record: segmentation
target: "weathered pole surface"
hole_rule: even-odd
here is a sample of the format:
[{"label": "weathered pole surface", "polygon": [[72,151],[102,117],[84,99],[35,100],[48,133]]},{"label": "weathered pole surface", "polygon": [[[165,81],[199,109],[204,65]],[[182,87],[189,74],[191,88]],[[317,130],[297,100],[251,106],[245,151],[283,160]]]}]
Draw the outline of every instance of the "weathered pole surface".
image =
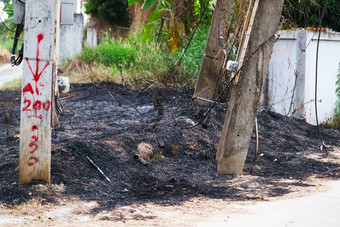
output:
[{"label": "weathered pole surface", "polygon": [[233,88],[230,98],[225,122],[218,148],[216,156],[218,163],[218,172],[227,174],[238,175],[242,174],[248,150],[251,137],[254,127],[255,117],[257,112],[263,85],[263,81],[268,72],[268,66],[272,51],[274,40],[273,36],[278,30],[284,0],[261,0],[259,4],[252,31],[250,35],[250,39],[245,58],[247,60],[256,51],[249,61],[244,63],[239,82],[237,86]]},{"label": "weathered pole surface", "polygon": [[[199,76],[195,89],[194,97],[199,97],[211,100],[215,98],[217,92],[219,81],[219,73],[224,59],[224,55],[220,43],[220,36],[223,36],[223,45],[229,37],[225,37],[230,23],[233,7],[234,0],[217,0],[214,14],[213,15],[212,22],[203,59]],[[209,104],[205,102],[199,101],[196,103],[203,104]]]},{"label": "weathered pole surface", "polygon": [[28,183],[34,180],[41,180],[50,184],[51,141],[51,115],[53,62],[54,54],[55,8],[55,0],[28,0],[25,6],[24,47],[23,76],[22,86],[21,109],[20,142],[19,165],[19,183],[22,184]]},{"label": "weathered pole surface", "polygon": [[56,111],[56,106],[55,97],[59,96],[58,91],[57,77],[58,71],[59,56],[60,42],[60,35],[61,7],[61,0],[55,0],[56,2],[56,9],[55,22],[56,20],[55,29],[55,41],[54,58],[54,62],[52,72],[52,98],[51,103],[52,101],[51,109],[52,113],[51,118],[51,126],[55,128],[56,120],[58,121],[58,117]]}]

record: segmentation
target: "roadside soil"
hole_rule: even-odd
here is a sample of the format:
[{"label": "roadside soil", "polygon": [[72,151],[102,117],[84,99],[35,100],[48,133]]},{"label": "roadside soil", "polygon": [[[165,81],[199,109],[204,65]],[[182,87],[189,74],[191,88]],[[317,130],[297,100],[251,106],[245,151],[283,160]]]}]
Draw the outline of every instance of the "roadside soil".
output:
[{"label": "roadside soil", "polygon": [[[219,213],[222,207],[238,203],[249,203],[304,195],[309,192],[323,190],[322,186],[325,181],[340,180],[340,130],[328,129],[321,129],[321,133],[329,152],[328,158],[320,149],[320,143],[316,127],[308,124],[301,120],[286,117],[267,110],[258,111],[259,137],[259,151],[257,161],[253,163],[255,150],[255,135],[252,138],[243,176],[237,177],[217,174],[215,156],[227,108],[225,104],[217,104],[210,114],[206,123],[194,127],[202,118],[208,107],[198,107],[191,100],[192,91],[175,89],[165,91],[151,87],[135,90],[112,83],[103,83],[99,85],[89,84],[72,84],[71,92],[61,96],[65,114],[59,117],[58,123],[52,134],[52,146],[51,185],[46,185],[38,182],[18,187],[18,159],[19,141],[15,135],[19,135],[20,117],[20,92],[0,92],[0,226],[16,226],[21,223],[29,226],[68,225],[99,226],[103,225],[162,226],[174,225],[189,226],[193,217],[198,220],[212,213]],[[87,160],[87,156],[110,178],[110,182]],[[136,154],[148,162],[144,165],[136,159]]]},{"label": "roadside soil", "polygon": [[8,64],[1,64],[0,62],[0,88],[7,82],[9,82],[15,79],[23,77],[22,76],[22,66],[18,66],[12,67],[11,64],[7,63]]}]

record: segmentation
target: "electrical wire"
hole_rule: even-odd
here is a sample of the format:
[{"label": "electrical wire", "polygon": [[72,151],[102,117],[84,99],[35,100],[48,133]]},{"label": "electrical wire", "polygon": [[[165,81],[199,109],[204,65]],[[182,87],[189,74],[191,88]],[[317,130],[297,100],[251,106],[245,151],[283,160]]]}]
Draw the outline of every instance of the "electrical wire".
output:
[{"label": "electrical wire", "polygon": [[[227,43],[223,45],[223,44],[221,45],[222,49],[223,52],[225,57],[224,56],[224,61],[222,65],[222,68],[220,69],[219,76],[220,81],[225,85],[228,83],[223,79],[223,76],[227,74],[227,71],[224,71],[225,67],[226,68],[228,60],[231,54],[232,50],[232,48],[235,44],[237,39],[236,38],[241,30],[242,26],[240,26],[235,35],[234,38],[233,42],[229,50],[226,49],[226,47]],[[222,37],[220,37],[220,42],[221,40]]]},{"label": "electrical wire", "polygon": [[23,59],[23,52],[24,44],[22,44],[21,48],[18,52],[18,57],[16,57],[16,51],[18,42],[20,35],[23,31],[23,27],[25,27],[21,24],[19,25],[17,25],[17,29],[16,30],[14,39],[13,43],[11,59],[11,63],[12,67],[20,65]]},{"label": "electrical wire", "polygon": [[161,35],[165,20],[164,19],[163,17],[161,20],[161,23],[160,28],[158,34],[157,43],[159,43],[161,39]]},{"label": "electrical wire", "polygon": [[[182,12],[179,15],[169,18],[165,16],[169,15],[171,13],[170,9],[167,9],[168,12],[161,18],[153,21],[146,24],[143,25],[145,26],[155,24],[156,24],[162,20],[162,19],[165,20],[169,21],[174,20],[182,16],[183,16],[184,13],[189,9],[190,9],[190,6],[196,1],[194,0],[193,0],[187,8]],[[171,11],[177,10],[178,6],[173,10]]]},{"label": "electrical wire", "polygon": [[[189,5],[178,15],[171,18],[168,18],[164,16],[160,19],[161,23],[160,28],[158,34],[157,43],[161,42],[160,41],[161,35],[165,20],[170,21],[175,20],[179,18],[184,15],[185,12],[192,6],[195,1],[193,1],[195,0],[191,1]],[[170,12],[167,13],[170,14]],[[176,8],[177,9],[178,5]],[[159,21],[158,19],[157,21]]]},{"label": "electrical wire", "polygon": [[57,96],[56,94],[55,99],[55,108],[57,113],[61,116],[65,115],[64,114],[64,108],[61,101],[58,94]]},{"label": "electrical wire", "polygon": [[191,2],[187,7],[187,8],[182,11],[179,15],[175,16],[172,18],[162,17],[162,19],[170,21],[170,20],[174,20],[179,18],[183,15],[184,15],[185,12],[192,6],[195,1],[194,0],[192,1]]},{"label": "electrical wire", "polygon": [[191,43],[200,23],[201,23],[203,18],[205,14],[205,12],[208,7],[210,1],[208,0],[207,0],[206,4],[204,8],[200,18],[189,40],[188,44],[187,44],[185,49],[182,53],[181,57],[180,58],[177,62],[176,65],[180,64]]},{"label": "electrical wire", "polygon": [[3,24],[6,29],[7,30],[11,32],[16,32],[14,31],[8,27],[2,19],[0,16],[0,20],[2,24]]},{"label": "electrical wire", "polygon": [[319,124],[318,113],[317,99],[318,93],[318,74],[319,56],[319,50],[321,35],[322,28],[322,24],[326,11],[328,4],[328,0],[327,0],[325,6],[324,6],[322,14],[320,18],[319,25],[319,30],[317,42],[316,53],[316,63],[315,82],[315,100],[314,98],[315,106],[315,112],[316,124],[319,138],[321,143],[320,150],[323,151],[323,149],[324,149],[327,156],[329,154],[323,139],[321,133]]},{"label": "electrical wire", "polygon": [[[186,128],[187,129],[191,129],[196,127],[202,123],[208,116],[224,92],[232,86],[237,74],[240,73],[243,68],[251,59],[263,46],[273,38],[275,38],[276,34],[274,34],[258,46],[256,50],[253,51],[243,64],[236,72],[229,82],[225,85],[223,89],[218,95],[215,99],[212,104],[208,109],[201,120],[196,124],[190,127]],[[193,100],[197,99],[198,98],[193,98]]]}]

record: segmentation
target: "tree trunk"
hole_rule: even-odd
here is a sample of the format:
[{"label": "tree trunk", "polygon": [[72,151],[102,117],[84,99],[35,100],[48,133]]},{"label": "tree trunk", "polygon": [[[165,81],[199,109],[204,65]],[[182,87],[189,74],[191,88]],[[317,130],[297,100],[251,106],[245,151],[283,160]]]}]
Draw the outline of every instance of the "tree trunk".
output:
[{"label": "tree trunk", "polygon": [[[268,72],[268,66],[272,51],[274,40],[273,36],[277,32],[284,0],[260,0],[260,1],[253,28],[250,35],[250,39],[247,50],[243,69],[241,73],[239,82],[237,86],[233,88],[229,102],[226,118],[216,157],[218,164],[218,172],[228,174],[239,175],[243,173],[243,169],[249,146],[250,140],[254,127],[255,117],[257,112],[263,85],[263,81]],[[254,52],[256,53],[246,62]]]},{"label": "tree trunk", "polygon": [[[228,28],[230,24],[234,0],[217,0],[214,14],[213,15],[212,22],[207,43],[199,76],[196,86],[195,90],[194,97],[199,97],[212,100],[215,96],[218,88],[219,76],[220,69],[223,63],[224,58],[222,49],[220,43],[220,36],[223,35],[223,44],[227,39]],[[202,102],[198,101],[199,104],[207,104],[206,102]]]},{"label": "tree trunk", "polygon": [[148,23],[149,17],[153,12],[156,8],[156,6],[154,6],[149,10],[142,10],[141,8],[144,3],[144,1],[140,1],[142,2],[137,2],[129,6],[130,16],[130,17],[132,21],[131,27],[133,31],[138,31],[143,28],[144,25]]}]

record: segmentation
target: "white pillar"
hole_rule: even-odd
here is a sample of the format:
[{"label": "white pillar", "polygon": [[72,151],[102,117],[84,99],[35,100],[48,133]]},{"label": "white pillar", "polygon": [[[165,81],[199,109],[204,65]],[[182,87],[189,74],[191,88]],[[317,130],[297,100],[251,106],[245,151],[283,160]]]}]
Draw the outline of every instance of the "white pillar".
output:
[{"label": "white pillar", "polygon": [[41,180],[50,183],[51,142],[51,114],[52,92],[52,77],[54,61],[54,42],[55,20],[55,0],[31,0],[26,2],[26,6],[24,34],[24,49],[23,72],[21,103],[20,147],[19,158],[19,184],[29,183],[34,180]]},{"label": "white pillar", "polygon": [[97,32],[95,28],[88,28],[87,31],[87,46],[90,47],[96,47],[97,45]]}]

